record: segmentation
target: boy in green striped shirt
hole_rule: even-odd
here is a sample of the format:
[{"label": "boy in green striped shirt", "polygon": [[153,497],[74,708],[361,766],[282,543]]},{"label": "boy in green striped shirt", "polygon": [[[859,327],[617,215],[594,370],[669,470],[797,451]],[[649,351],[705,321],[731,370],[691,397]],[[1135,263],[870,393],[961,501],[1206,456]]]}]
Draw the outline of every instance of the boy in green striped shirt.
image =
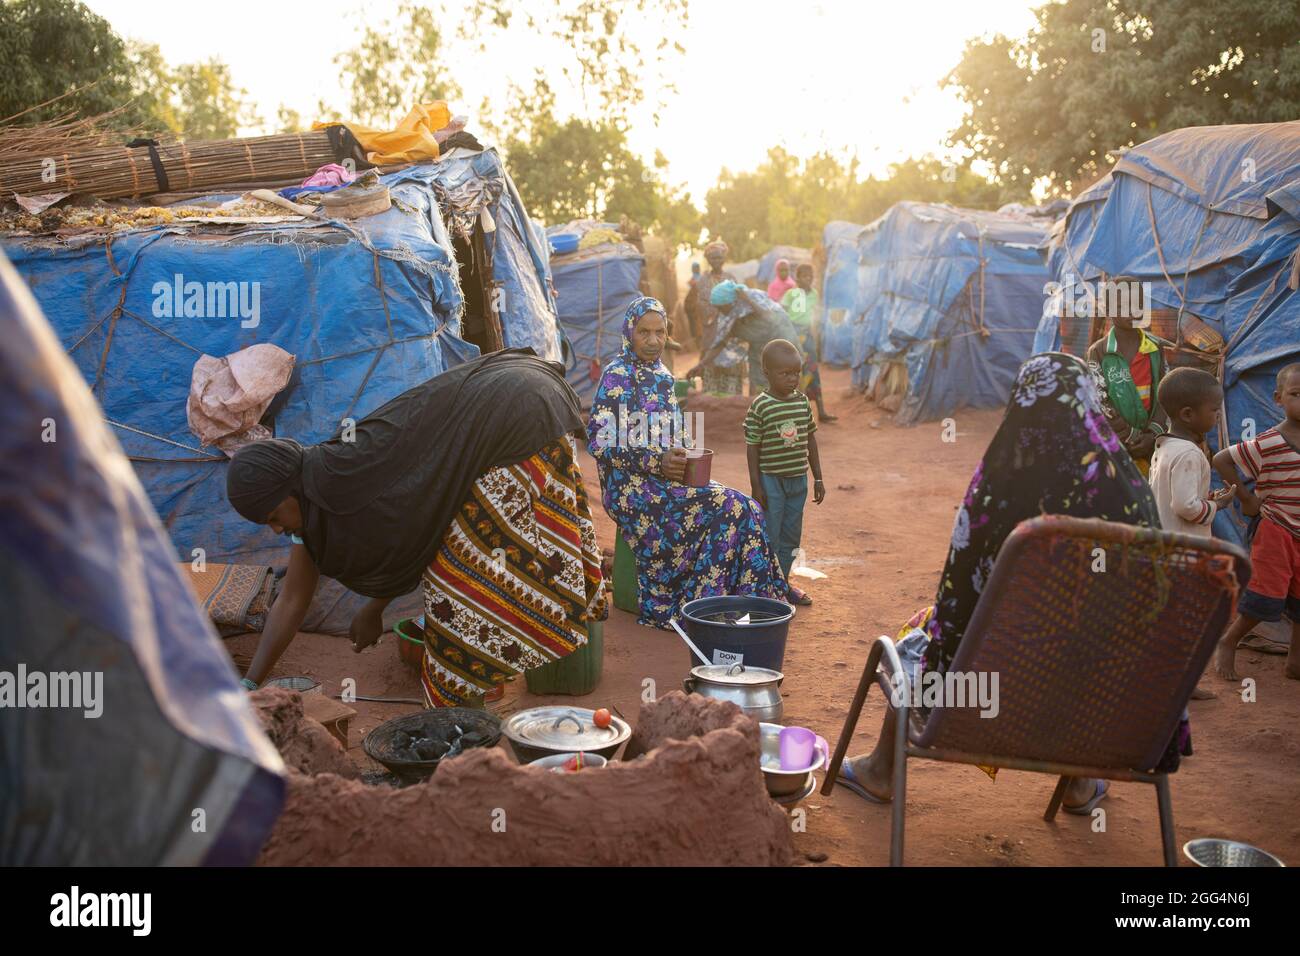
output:
[{"label": "boy in green striped shirt", "polygon": [[[797,389],[803,364],[802,354],[794,344],[784,339],[774,339],[764,347],[760,358],[769,385],[752,402],[744,422],[752,496],[765,510],[768,536],[776,550],[782,570],[788,581],[795,551],[800,545],[804,509],[808,493],[807,472],[811,466],[814,480],[814,502],[820,505],[825,494],[815,436],[816,426],[807,397]],[[811,605],[813,599],[800,589],[788,584],[788,599],[792,604]]]}]

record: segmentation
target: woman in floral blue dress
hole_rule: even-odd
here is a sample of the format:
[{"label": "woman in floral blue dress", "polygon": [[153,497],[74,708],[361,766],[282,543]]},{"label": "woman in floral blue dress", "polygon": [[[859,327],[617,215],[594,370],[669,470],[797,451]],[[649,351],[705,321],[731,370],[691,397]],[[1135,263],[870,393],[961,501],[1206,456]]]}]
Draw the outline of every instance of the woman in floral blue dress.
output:
[{"label": "woman in floral blue dress", "polygon": [[683,483],[686,453],[680,445],[683,417],[674,396],[674,378],[660,360],[667,337],[666,314],[658,300],[642,296],[632,303],[624,318],[622,352],[605,367],[593,403],[588,428],[589,450],[598,464],[604,506],[636,556],[640,608],[639,623],[664,628],[686,600],[717,595],[753,595],[784,600],[787,588],[778,562],[765,533],[761,508],[749,497],[714,481],[701,488]]}]

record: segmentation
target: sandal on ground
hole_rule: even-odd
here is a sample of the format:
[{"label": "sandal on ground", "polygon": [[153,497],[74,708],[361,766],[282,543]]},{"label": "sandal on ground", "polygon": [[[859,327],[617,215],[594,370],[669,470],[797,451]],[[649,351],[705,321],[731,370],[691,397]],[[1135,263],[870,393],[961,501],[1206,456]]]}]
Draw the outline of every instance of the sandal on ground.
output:
[{"label": "sandal on ground", "polygon": [[1067,805],[1063,803],[1061,809],[1066,813],[1074,815],[1085,816],[1089,815],[1108,794],[1109,790],[1109,782],[1097,778],[1095,782],[1095,791],[1093,797],[1085,804],[1073,806]]},{"label": "sandal on ground", "polygon": [[841,766],[835,783],[842,786],[871,803],[888,805],[889,801],[884,800],[869,792],[853,775],[849,764],[845,761]]},{"label": "sandal on ground", "polygon": [[800,589],[793,586],[788,586],[787,599],[788,603],[800,606],[811,606],[813,602],[812,598],[805,592]]}]

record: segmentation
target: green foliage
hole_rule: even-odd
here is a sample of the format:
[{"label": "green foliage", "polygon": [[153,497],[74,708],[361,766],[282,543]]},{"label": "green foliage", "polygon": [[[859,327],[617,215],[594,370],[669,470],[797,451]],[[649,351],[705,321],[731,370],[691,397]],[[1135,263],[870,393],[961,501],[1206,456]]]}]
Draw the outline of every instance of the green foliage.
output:
[{"label": "green foliage", "polygon": [[953,133],[952,141],[991,163],[1002,183],[1017,183],[1048,176],[1054,193],[1075,190],[1103,174],[1113,160],[1106,152],[1145,141],[1164,131],[1187,126],[1286,121],[1300,114],[1300,4],[1287,0],[1066,0],[1038,8],[1036,25],[1024,39],[999,36],[969,42],[962,59],[946,81],[969,104],[969,118]]},{"label": "green foliage", "polygon": [[[44,120],[72,111],[88,115],[105,113],[130,101],[132,68],[125,44],[108,23],[75,0],[0,0],[0,120],[76,90],[72,95],[22,116],[24,124]],[[123,125],[139,119],[139,115],[122,116]]]},{"label": "green foliage", "polygon": [[742,261],[764,255],[773,245],[786,244],[810,248],[820,241],[824,224],[835,219],[868,224],[895,203],[903,199],[949,203],[964,207],[990,208],[1027,195],[1005,193],[1003,189],[966,169],[947,165],[934,158],[912,159],[892,165],[886,177],[858,179],[858,160],[841,161],[823,152],[801,162],[780,147],[773,147],[764,163],[753,171],[738,173],[722,171],[718,186],[708,191],[703,221],[708,234],[727,240],[732,260]]},{"label": "green foliage", "polygon": [[357,46],[334,57],[349,87],[349,116],[358,123],[383,128],[395,126],[416,103],[457,99],[461,93],[439,56],[443,36],[438,28],[434,11],[427,7],[404,1],[399,7],[396,17],[377,28],[367,25]]},{"label": "green foliage", "polygon": [[241,127],[259,125],[261,121],[246,98],[246,91],[234,85],[228,66],[215,58],[204,63],[182,65],[176,69],[176,88],[182,127],[181,132],[186,139],[201,140],[236,138]]},{"label": "green foliage", "polygon": [[699,216],[687,197],[665,183],[662,176],[667,159],[657,153],[655,166],[648,166],[627,148],[625,131],[612,123],[594,122],[572,118],[559,123],[549,113],[533,118],[526,138],[512,137],[504,145],[512,175],[532,214],[550,225],[581,217],[616,222],[622,214],[676,244],[690,243],[699,236]]}]

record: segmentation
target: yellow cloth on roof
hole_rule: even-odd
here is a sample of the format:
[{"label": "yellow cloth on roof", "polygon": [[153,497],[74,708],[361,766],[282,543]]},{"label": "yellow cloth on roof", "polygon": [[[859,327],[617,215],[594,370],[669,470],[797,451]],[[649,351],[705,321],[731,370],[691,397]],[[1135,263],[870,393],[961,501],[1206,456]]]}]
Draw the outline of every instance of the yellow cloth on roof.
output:
[{"label": "yellow cloth on roof", "polygon": [[618,232],[608,229],[599,228],[588,231],[579,242],[579,249],[586,249],[600,244],[615,243],[623,241],[623,237]]},{"label": "yellow cloth on roof", "polygon": [[445,100],[416,105],[394,129],[385,131],[363,126],[353,123],[314,123],[312,129],[316,130],[338,125],[345,125],[357,139],[370,162],[380,166],[422,162],[438,159],[440,152],[434,133],[450,124],[451,113]]}]

